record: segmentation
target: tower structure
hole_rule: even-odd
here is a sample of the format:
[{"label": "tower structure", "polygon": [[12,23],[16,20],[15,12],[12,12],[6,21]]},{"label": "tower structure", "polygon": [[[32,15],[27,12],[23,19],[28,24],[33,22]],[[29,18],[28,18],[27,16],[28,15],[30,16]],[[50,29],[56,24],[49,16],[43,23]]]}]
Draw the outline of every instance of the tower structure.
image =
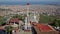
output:
[{"label": "tower structure", "polygon": [[29,3],[27,3],[27,7],[26,7],[27,9],[26,13],[27,11],[26,15],[27,15],[25,18],[25,30],[32,30],[30,29],[31,27],[29,19]]}]

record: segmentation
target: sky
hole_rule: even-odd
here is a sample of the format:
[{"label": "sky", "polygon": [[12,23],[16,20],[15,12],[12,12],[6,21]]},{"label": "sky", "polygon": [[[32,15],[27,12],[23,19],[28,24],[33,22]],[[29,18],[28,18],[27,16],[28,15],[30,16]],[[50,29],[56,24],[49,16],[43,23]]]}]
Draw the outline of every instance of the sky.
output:
[{"label": "sky", "polygon": [[60,0],[0,0],[0,4],[6,2],[6,3],[9,2],[7,3],[12,2],[36,2],[34,3],[38,2],[42,2],[45,3],[43,2],[51,3],[56,2],[54,3],[60,4]]},{"label": "sky", "polygon": [[46,1],[53,2],[60,2],[60,0],[0,0],[0,2],[7,2],[5,1],[10,2],[16,2],[20,1],[23,2],[25,1],[36,2],[36,1],[39,2],[37,1],[42,2]]}]

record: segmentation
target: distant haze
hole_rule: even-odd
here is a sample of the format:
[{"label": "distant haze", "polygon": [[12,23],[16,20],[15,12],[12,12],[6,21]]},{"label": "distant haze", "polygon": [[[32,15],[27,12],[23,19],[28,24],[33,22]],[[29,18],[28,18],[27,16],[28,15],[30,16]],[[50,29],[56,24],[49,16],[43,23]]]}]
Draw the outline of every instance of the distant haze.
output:
[{"label": "distant haze", "polygon": [[0,5],[5,5],[3,4],[7,5],[12,4],[12,5],[16,5],[17,3],[17,5],[22,4],[23,5],[27,3],[28,2],[31,4],[56,4],[60,5],[60,0],[0,0]]}]

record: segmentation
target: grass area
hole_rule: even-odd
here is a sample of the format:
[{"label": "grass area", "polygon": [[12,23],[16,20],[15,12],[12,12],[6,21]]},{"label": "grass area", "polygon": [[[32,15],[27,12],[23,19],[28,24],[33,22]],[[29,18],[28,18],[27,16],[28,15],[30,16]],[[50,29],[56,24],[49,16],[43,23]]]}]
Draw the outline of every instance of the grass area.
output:
[{"label": "grass area", "polygon": [[40,15],[39,21],[45,24],[46,23],[48,23],[54,21],[54,19],[57,17],[53,16],[44,15]]}]

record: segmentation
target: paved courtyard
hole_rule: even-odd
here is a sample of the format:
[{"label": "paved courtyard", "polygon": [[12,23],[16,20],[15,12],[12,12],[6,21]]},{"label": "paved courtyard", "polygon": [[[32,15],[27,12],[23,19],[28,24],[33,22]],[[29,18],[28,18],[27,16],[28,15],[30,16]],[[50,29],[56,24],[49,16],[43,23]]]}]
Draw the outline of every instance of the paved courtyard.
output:
[{"label": "paved courtyard", "polygon": [[14,32],[13,34],[32,34],[32,31],[27,31],[21,30],[17,33]]}]

